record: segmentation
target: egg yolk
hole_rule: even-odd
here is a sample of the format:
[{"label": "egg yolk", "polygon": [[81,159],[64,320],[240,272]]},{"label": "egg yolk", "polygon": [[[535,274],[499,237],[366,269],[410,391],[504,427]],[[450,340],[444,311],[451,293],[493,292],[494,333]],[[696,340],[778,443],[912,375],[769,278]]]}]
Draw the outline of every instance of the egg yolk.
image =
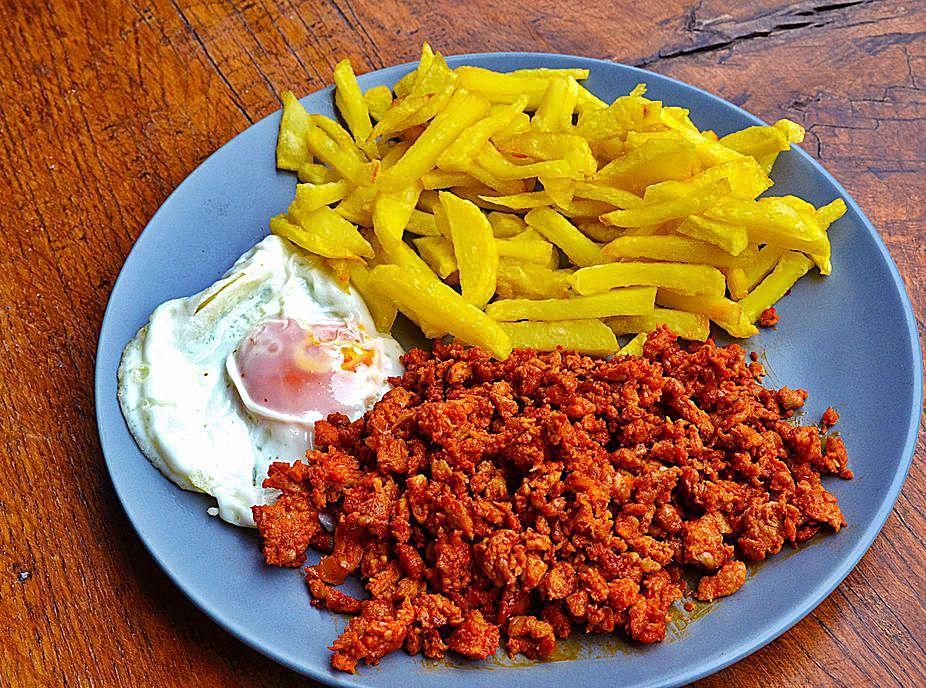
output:
[{"label": "egg yolk", "polygon": [[246,406],[258,415],[291,422],[299,422],[315,412],[324,417],[333,412],[347,413],[350,408],[338,400],[337,391],[353,384],[351,379],[360,364],[372,364],[374,352],[363,347],[357,333],[343,324],[321,323],[306,326],[291,319],[273,319],[259,324],[246,336],[232,356],[235,372],[232,377]]}]

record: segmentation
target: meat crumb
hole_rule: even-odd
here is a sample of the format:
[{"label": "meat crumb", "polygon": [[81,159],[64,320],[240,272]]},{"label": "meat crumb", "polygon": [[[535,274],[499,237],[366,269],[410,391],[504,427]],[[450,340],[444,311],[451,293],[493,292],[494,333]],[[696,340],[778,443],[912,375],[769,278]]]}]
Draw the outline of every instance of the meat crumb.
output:
[{"label": "meat crumb", "polygon": [[[354,423],[338,413],[315,425],[315,446],[300,463],[274,463],[263,486],[281,491],[275,503],[252,508],[268,565],[303,566],[308,546],[323,553],[319,563],[305,570],[313,603],[353,617],[331,647],[333,668],[353,673],[359,662],[375,664],[395,649],[438,659],[450,651],[476,660],[503,650],[533,658],[550,657],[558,640],[574,632],[617,633],[644,644],[664,640],[669,609],[686,594],[685,571],[702,574],[694,598],[707,601],[736,592],[746,579],[746,560],[761,560],[822,531],[836,532],[846,523],[835,497],[824,488],[823,475],[851,477],[844,442],[827,428],[837,415],[828,409],[820,426],[797,426],[787,421],[808,397],[804,390],[761,386],[762,368],[737,345],[718,347],[711,341],[682,346],[667,328],[649,334],[641,357],[616,356],[604,361],[568,351],[515,350],[506,361],[493,360],[481,349],[436,343],[432,352],[412,349],[404,357],[405,372],[374,408]],[[370,598],[363,600],[341,593],[337,587],[350,575],[358,576]]]},{"label": "meat crumb", "polygon": [[758,322],[759,325],[764,328],[769,328],[777,325],[779,321],[779,317],[775,308],[776,307],[769,307],[763,311],[760,315]]}]

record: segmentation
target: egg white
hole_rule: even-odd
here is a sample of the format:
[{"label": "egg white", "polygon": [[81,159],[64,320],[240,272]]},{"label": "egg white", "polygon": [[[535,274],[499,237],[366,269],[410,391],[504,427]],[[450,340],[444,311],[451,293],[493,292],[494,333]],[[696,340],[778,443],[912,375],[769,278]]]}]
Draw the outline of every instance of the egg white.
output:
[{"label": "egg white", "polygon": [[[351,387],[336,390],[339,402],[350,408],[349,416],[356,420],[388,390],[387,378],[401,374],[401,347],[392,337],[377,333],[365,304],[355,291],[342,289],[321,261],[306,255],[282,238],[268,236],[238,259],[221,279],[198,294],[165,302],[152,313],[150,320],[125,348],[118,372],[118,394],[124,417],[142,452],[164,475],[184,489],[206,493],[216,497],[219,517],[235,525],[254,526],[250,506],[271,501],[273,496],[261,486],[270,463],[279,460],[291,462],[302,458],[312,442],[311,424],[293,424],[256,416],[246,410],[226,370],[226,359],[257,323],[274,318],[290,318],[307,324],[333,320],[346,322],[362,334],[365,346],[375,351],[371,364],[358,367]],[[321,413],[313,414],[312,421],[323,418]]]}]

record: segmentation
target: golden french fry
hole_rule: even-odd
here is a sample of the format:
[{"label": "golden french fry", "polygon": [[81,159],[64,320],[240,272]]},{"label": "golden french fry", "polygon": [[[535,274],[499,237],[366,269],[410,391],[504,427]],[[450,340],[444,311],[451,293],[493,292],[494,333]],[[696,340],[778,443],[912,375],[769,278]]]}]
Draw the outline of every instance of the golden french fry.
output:
[{"label": "golden french fry", "polygon": [[748,234],[744,227],[730,224],[695,215],[691,215],[681,222],[676,231],[689,237],[715,245],[727,253],[734,256],[739,255],[747,246],[749,242]]},{"label": "golden french fry", "polygon": [[278,215],[270,219],[270,232],[286,239],[312,253],[329,258],[341,258],[359,260],[373,256],[373,250],[369,243],[362,237],[355,227],[326,206],[315,210],[304,211],[295,204],[290,206],[288,215]]},{"label": "golden french fry", "polygon": [[503,180],[509,180],[528,179],[534,177],[561,178],[581,178],[582,174],[575,171],[570,164],[564,160],[535,162],[521,165],[512,163],[501,154],[490,142],[476,154],[474,159],[479,166],[497,178]]},{"label": "golden french fry", "polygon": [[842,198],[838,198],[828,204],[816,210],[816,219],[822,230],[826,231],[832,223],[841,218],[847,210],[846,205]]},{"label": "golden french fry", "polygon": [[360,295],[367,307],[377,329],[381,332],[390,332],[397,314],[397,310],[394,303],[370,284],[371,269],[356,262],[350,269],[350,282]]},{"label": "golden french fry", "polygon": [[476,307],[464,300],[462,296],[430,274],[394,265],[379,265],[371,271],[371,285],[392,300],[401,311],[418,324],[439,331],[445,331],[465,343],[482,347],[498,358],[503,359],[509,355],[512,347],[508,336],[497,323]]},{"label": "golden french fry", "polygon": [[656,297],[656,304],[661,307],[701,314],[716,323],[732,336],[739,338],[747,338],[757,333],[758,329],[750,322],[744,318],[741,306],[736,302],[724,297],[697,295],[687,295],[665,289],[658,289]]},{"label": "golden french fry", "polygon": [[348,221],[363,227],[372,227],[372,209],[376,193],[375,187],[369,186],[361,186],[353,189],[334,209],[336,213]]},{"label": "golden french fry", "polygon": [[745,226],[751,242],[772,244],[781,248],[802,251],[815,258],[822,274],[829,274],[830,270],[829,262],[830,246],[826,235],[815,222],[811,223],[806,217],[785,202],[775,198],[765,198],[755,201],[730,198],[725,198],[702,210],[703,214],[712,219]]},{"label": "golden french fry", "polygon": [[324,165],[312,162],[306,162],[299,166],[297,174],[299,182],[305,183],[322,184],[332,182],[339,181],[339,175],[333,170]]},{"label": "golden french fry", "polygon": [[348,195],[351,189],[349,182],[341,181],[318,184],[303,183],[297,184],[295,199],[305,210],[313,210],[339,201]]},{"label": "golden french fry", "polygon": [[312,126],[305,135],[309,150],[320,160],[335,170],[342,178],[346,178],[355,185],[369,185],[374,181],[378,172],[379,165],[377,161],[364,163],[353,154],[342,149],[335,140],[318,126]]},{"label": "golden french fry", "polygon": [[703,188],[682,196],[651,205],[645,205],[638,208],[612,211],[601,216],[602,221],[620,227],[637,227],[661,223],[674,219],[700,213],[713,206],[729,191],[729,185],[725,179],[720,179]]},{"label": "golden french fry", "polygon": [[428,43],[424,41],[422,48],[417,68],[412,70],[401,78],[395,85],[393,89],[397,97],[404,97],[410,93],[415,84],[419,75],[426,72],[434,59],[435,53]]},{"label": "golden french fry", "polygon": [[578,98],[579,85],[573,76],[555,76],[549,79],[546,88],[535,113],[532,119],[532,128],[541,132],[559,132],[572,128],[572,118]]},{"label": "golden french fry", "polygon": [[588,266],[606,262],[607,258],[601,253],[601,248],[578,230],[571,222],[555,211],[547,207],[533,209],[524,217],[528,226],[538,231],[550,242],[561,249],[573,263],[579,266]]},{"label": "golden french fry", "polygon": [[568,278],[572,271],[566,270],[555,270],[542,265],[518,261],[500,256],[496,292],[504,299],[526,298],[531,299],[565,299],[569,294],[571,289]]},{"label": "golden french fry", "polygon": [[587,355],[604,357],[616,353],[619,348],[614,332],[599,319],[581,319],[575,320],[544,322],[502,322],[501,327],[511,339],[512,345],[516,348],[527,348],[545,351],[552,351],[559,347],[569,350],[574,350]]},{"label": "golden french fry", "polygon": [[355,142],[362,148],[365,146],[372,129],[369,110],[359,86],[350,61],[346,59],[339,62],[334,69],[335,97],[335,103],[343,119],[347,124]]},{"label": "golden french fry", "polygon": [[598,165],[587,141],[581,137],[574,134],[560,133],[543,133],[535,131],[526,131],[495,142],[501,152],[514,157],[544,161],[565,160],[576,172],[587,175],[595,174]]},{"label": "golden french fry", "polygon": [[310,114],[310,119],[315,126],[325,132],[337,145],[341,150],[363,163],[369,162],[369,158],[361,149],[354,140],[353,136],[340,124],[332,118],[318,114]]},{"label": "golden french fry", "polygon": [[488,218],[494,234],[496,238],[508,238],[516,236],[526,229],[526,224],[521,217],[513,214],[494,211],[488,213]]},{"label": "golden french fry", "polygon": [[797,251],[789,251],[782,256],[774,270],[757,286],[745,297],[739,301],[745,317],[751,322],[756,322],[763,311],[775,304],[795,283],[798,279],[808,272],[813,265],[813,261]]},{"label": "golden french fry", "polygon": [[647,339],[647,332],[642,332],[637,334],[624,345],[619,351],[619,355],[638,357],[642,356],[644,345]]},{"label": "golden french fry", "polygon": [[496,206],[499,206],[516,210],[522,210],[542,207],[551,204],[552,200],[546,191],[535,191],[503,196],[494,196],[484,195],[480,196],[481,199]]},{"label": "golden french fry", "polygon": [[438,113],[401,159],[394,165],[380,175],[378,182],[383,189],[397,189],[416,181],[431,169],[440,155],[462,131],[482,117],[488,109],[488,103],[483,98],[458,90],[451,98],[444,109]]},{"label": "golden french fry", "polygon": [[306,134],[312,126],[308,113],[291,91],[284,91],[281,96],[283,106],[276,149],[276,164],[279,169],[298,171],[303,164],[311,163],[311,154],[306,144]]},{"label": "golden french fry", "polygon": [[526,108],[532,110],[537,108],[547,87],[548,78],[495,72],[482,68],[470,66],[461,66],[454,70],[458,78],[458,86],[472,92],[479,93],[493,103],[513,103],[523,96],[527,96],[528,100]]},{"label": "golden french fry", "polygon": [[428,265],[441,279],[446,280],[448,276],[457,271],[458,267],[451,242],[440,236],[415,238],[413,242],[422,258]]},{"label": "golden french fry", "polygon": [[411,233],[423,236],[440,236],[441,234],[436,225],[434,214],[415,209],[410,213],[406,229]]},{"label": "golden french fry", "polygon": [[372,219],[374,231],[378,240],[386,250],[397,242],[401,242],[404,231],[408,224],[412,213],[417,203],[421,189],[419,183],[415,182],[406,187],[393,191],[380,191],[373,202]]},{"label": "golden french fry", "polygon": [[696,146],[688,141],[673,139],[652,139],[609,163],[596,174],[595,181],[609,186],[616,186],[638,194],[652,184],[668,180],[684,180],[689,178],[701,169],[701,164],[696,151]]},{"label": "golden french fry", "polygon": [[641,130],[659,122],[662,105],[659,101],[652,101],[639,95],[629,95],[617,98],[609,107],[589,114],[576,128],[576,133],[590,141],[597,141],[623,135],[632,130]]},{"label": "golden french fry", "polygon": [[379,85],[369,89],[363,93],[363,98],[367,106],[370,116],[378,122],[391,107],[393,100],[392,93],[388,87],[384,85]]},{"label": "golden french fry", "polygon": [[722,179],[726,181],[733,197],[752,200],[771,187],[772,181],[756,161],[750,157],[743,157],[713,166],[684,181],[667,181],[649,186],[644,193],[644,201],[648,204],[661,203],[680,196],[696,193],[703,189],[710,189],[713,184]]},{"label": "golden french fry", "polygon": [[447,218],[455,257],[458,265],[460,282],[463,299],[479,308],[484,307],[495,293],[498,265],[498,253],[495,240],[490,223],[483,212],[474,204],[447,192],[440,192],[440,199]]},{"label": "golden french fry", "polygon": [[618,335],[622,334],[642,332],[650,332],[664,324],[677,336],[694,341],[706,341],[710,333],[709,319],[704,315],[685,311],[656,307],[652,313],[644,315],[611,317],[606,319],[605,323]]},{"label": "golden french fry", "polygon": [[574,187],[575,196],[581,198],[600,201],[613,207],[623,209],[640,207],[644,205],[643,199],[630,192],[600,183],[577,182]]},{"label": "golden french fry", "polygon": [[602,252],[607,256],[617,259],[642,259],[675,263],[685,263],[700,264],[723,268],[732,267],[736,262],[734,257],[713,245],[684,236],[671,235],[620,236],[602,248]]},{"label": "golden french fry", "polygon": [[555,255],[555,248],[550,242],[543,240],[522,239],[518,237],[502,239],[495,238],[498,257],[510,258],[545,266],[551,266],[555,259],[558,265],[558,255]]},{"label": "golden french fry", "polygon": [[510,105],[506,106],[464,130],[448,148],[437,159],[437,167],[448,172],[466,172],[478,152],[486,145],[490,138],[507,127],[523,110],[527,103],[527,97],[522,97]]},{"label": "golden french fry", "polygon": [[744,297],[766,276],[770,273],[787,250],[768,244],[754,253],[745,251],[739,256],[737,261],[727,272],[727,282],[731,297],[735,299],[740,299]]},{"label": "golden french fry", "polygon": [[577,296],[565,299],[550,299],[542,300],[516,299],[498,300],[488,305],[486,312],[492,319],[503,321],[531,320],[544,321],[571,320],[593,318],[603,318],[618,315],[642,315],[653,311],[656,288],[650,287],[631,287],[589,296]]},{"label": "golden french fry", "polygon": [[407,269],[420,271],[436,279],[438,279],[428,264],[405,242],[401,241],[390,247],[382,247],[382,252],[386,260],[390,263]]},{"label": "golden french fry", "polygon": [[576,292],[583,295],[598,294],[615,288],[634,286],[648,286],[672,289],[685,294],[702,294],[710,296],[723,296],[726,290],[725,276],[716,268],[706,265],[658,262],[622,262],[581,268],[574,273],[570,280]]},{"label": "golden french fry", "polygon": [[623,235],[627,230],[603,224],[597,219],[583,219],[577,220],[575,224],[580,231],[594,241],[598,243],[606,244]]}]

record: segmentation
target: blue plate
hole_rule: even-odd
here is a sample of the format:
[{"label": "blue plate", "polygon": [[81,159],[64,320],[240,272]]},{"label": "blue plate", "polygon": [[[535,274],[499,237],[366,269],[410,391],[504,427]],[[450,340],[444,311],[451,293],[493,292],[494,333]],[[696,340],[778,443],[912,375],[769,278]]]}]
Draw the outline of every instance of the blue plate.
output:
[{"label": "blue plate", "polygon": [[[345,625],[345,618],[309,607],[307,592],[298,571],[265,568],[254,532],[237,529],[205,514],[211,499],[178,489],[155,470],[137,448],[123,420],[116,398],[116,371],[122,349],[161,301],[198,292],[218,278],[240,254],[266,234],[268,219],[286,207],[294,192],[295,176],[275,171],[274,154],[279,112],[253,125],[206,160],[170,195],[138,239],[115,283],[100,333],[96,374],[96,406],[101,442],[113,484],[132,524],[154,558],[184,593],[210,617],[247,644],[288,667],[326,683],[344,686],[401,685],[453,687],[504,686],[679,686],[719,670],[765,645],[805,616],[843,580],[875,539],[895,502],[911,463],[922,397],[921,357],[912,311],[898,272],[876,231],[841,186],[806,153],[798,148],[782,155],[774,170],[775,194],[794,193],[818,205],[842,196],[849,212],[831,228],[834,274],[803,278],[779,305],[782,323],[747,342],[752,349],[765,352],[771,373],[769,383],[808,389],[807,415],[815,421],[829,404],[837,407],[855,481],[829,481],[850,525],[837,535],[822,538],[791,556],[777,556],[755,571],[741,590],[660,644],[638,649],[610,639],[589,639],[567,646],[569,660],[536,663],[511,661],[432,663],[398,652],[354,676],[331,671],[327,647]],[[590,68],[589,89],[608,101],[645,81],[652,98],[691,109],[694,123],[722,134],[761,122],[746,112],[703,91],[660,75],[609,62],[553,54],[503,53],[451,57],[451,65],[470,64],[503,71],[544,66]],[[410,69],[407,64],[360,76],[360,86],[391,85]],[[334,115],[331,88],[302,99],[310,112]]]}]

